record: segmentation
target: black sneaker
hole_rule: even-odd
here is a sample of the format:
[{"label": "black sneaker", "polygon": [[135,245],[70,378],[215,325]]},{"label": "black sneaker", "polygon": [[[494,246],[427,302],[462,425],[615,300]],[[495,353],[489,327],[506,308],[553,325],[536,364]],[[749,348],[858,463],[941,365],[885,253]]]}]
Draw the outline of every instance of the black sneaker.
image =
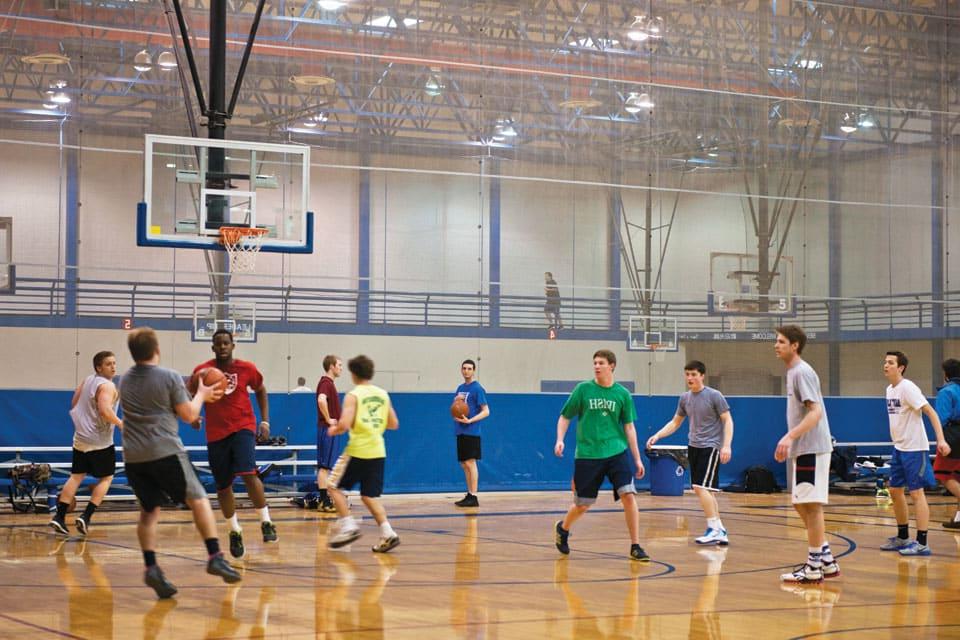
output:
[{"label": "black sneaker", "polygon": [[279,541],[275,525],[271,522],[265,521],[261,523],[261,530],[264,543],[270,543]]},{"label": "black sneaker", "polygon": [[289,499],[289,503],[294,506],[301,508],[306,508],[306,503],[305,498],[300,496],[296,496]]},{"label": "black sneaker", "polygon": [[165,579],[164,574],[157,564],[146,569],[144,577],[145,584],[153,588],[157,595],[161,599],[166,599],[171,597],[177,593],[177,588]]},{"label": "black sneaker", "polygon": [[460,507],[478,507],[479,505],[478,499],[476,495],[468,493],[461,500],[454,502],[455,506]]},{"label": "black sneaker", "polygon": [[82,515],[77,517],[75,521],[75,525],[80,534],[85,536],[87,535],[89,526],[84,517]]},{"label": "black sneaker", "polygon": [[943,528],[953,530],[960,530],[960,521],[954,520],[955,521],[947,522],[943,523]]},{"label": "black sneaker", "polygon": [[569,531],[562,529],[562,520],[555,523],[555,545],[559,552],[567,556],[570,552],[568,544]]},{"label": "black sneaker", "polygon": [[56,532],[63,535],[69,535],[69,531],[64,521],[60,520],[55,517],[49,522],[49,526]]},{"label": "black sneaker", "polygon": [[231,531],[229,535],[229,542],[230,552],[233,557],[238,558],[242,557],[245,553],[245,549],[241,532],[235,531]]},{"label": "black sneaker", "polygon": [[630,551],[630,559],[641,562],[650,562],[650,557],[639,544],[632,544]]},{"label": "black sneaker", "polygon": [[206,570],[208,574],[220,576],[226,583],[235,583],[241,581],[241,576],[226,560],[222,552],[221,552],[209,558]]}]

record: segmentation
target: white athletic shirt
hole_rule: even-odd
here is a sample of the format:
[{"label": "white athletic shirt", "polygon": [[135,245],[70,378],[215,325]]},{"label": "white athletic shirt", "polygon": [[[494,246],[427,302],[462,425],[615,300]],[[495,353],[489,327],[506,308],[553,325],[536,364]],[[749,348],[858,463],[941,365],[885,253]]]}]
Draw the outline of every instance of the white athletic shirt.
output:
[{"label": "white athletic shirt", "polygon": [[[113,445],[114,425],[106,422],[102,419],[97,408],[96,393],[100,386],[111,381],[93,373],[84,380],[76,406],[70,410],[70,415],[74,425],[75,431],[73,447],[80,451],[90,451],[104,449]],[[118,408],[115,402],[114,411]]]},{"label": "white athletic shirt", "polygon": [[927,400],[917,385],[904,377],[896,386],[888,385],[886,392],[886,401],[891,437],[896,449],[902,451],[929,451],[929,443],[922,418],[921,410],[924,405],[928,404]]}]

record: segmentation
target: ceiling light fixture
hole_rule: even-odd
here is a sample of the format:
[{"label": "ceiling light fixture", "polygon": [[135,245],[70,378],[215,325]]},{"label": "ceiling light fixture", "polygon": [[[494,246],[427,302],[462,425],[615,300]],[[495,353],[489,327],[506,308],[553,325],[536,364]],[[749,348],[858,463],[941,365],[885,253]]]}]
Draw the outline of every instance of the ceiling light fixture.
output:
[{"label": "ceiling light fixture", "polygon": [[142,72],[146,72],[151,70],[153,66],[153,62],[152,57],[148,50],[144,49],[135,55],[133,65],[135,70]]},{"label": "ceiling light fixture", "polygon": [[663,18],[658,16],[651,16],[641,15],[635,17],[632,23],[628,28],[626,35],[628,39],[634,42],[643,42],[652,38],[654,39],[663,37],[665,31]]},{"label": "ceiling light fixture", "polygon": [[516,137],[518,134],[513,125],[513,121],[508,118],[499,118],[495,127],[495,138],[499,137],[502,139],[509,137]]},{"label": "ceiling light fixture", "polygon": [[435,72],[429,76],[424,85],[424,93],[429,96],[433,97],[440,96],[445,88],[445,86],[439,74]]},{"label": "ceiling light fixture", "polygon": [[42,65],[50,65],[55,66],[69,63],[71,59],[67,56],[59,53],[41,53],[37,54],[27,55],[21,58],[21,61],[27,64]]},{"label": "ceiling light fixture", "polygon": [[301,87],[320,87],[336,83],[335,79],[331,77],[320,75],[305,75],[294,75],[289,77],[289,81],[294,84]]},{"label": "ceiling light fixture", "polygon": [[[385,15],[372,19],[366,23],[369,26],[385,28],[397,28],[397,22],[391,15]],[[413,18],[403,18],[402,22],[405,27],[411,27],[421,22],[419,19]]]},{"label": "ceiling light fixture", "polygon": [[172,70],[178,67],[176,56],[172,51],[167,50],[160,53],[157,59],[157,65],[164,70]]},{"label": "ceiling light fixture", "polygon": [[62,91],[52,92],[52,96],[48,99],[53,103],[55,103],[58,105],[63,105],[67,104],[71,102],[71,98],[66,92]]},{"label": "ceiling light fixture", "polygon": [[345,1],[337,0],[318,0],[317,5],[322,9],[328,11],[335,11],[340,9],[347,4]]},{"label": "ceiling light fixture", "polygon": [[856,131],[858,127],[857,123],[857,119],[852,113],[848,112],[842,116],[840,125],[839,127],[841,131],[848,134]]},{"label": "ceiling light fixture", "polygon": [[876,126],[876,124],[872,117],[869,113],[864,111],[860,113],[857,124],[861,128],[872,128]]},{"label": "ceiling light fixture", "polygon": [[630,92],[624,103],[624,108],[628,113],[635,114],[645,109],[652,109],[655,105],[648,93],[644,92],[635,92]]},{"label": "ceiling light fixture", "polygon": [[796,61],[796,66],[802,69],[811,70],[818,70],[822,68],[822,64],[819,60],[813,59],[800,59]]}]

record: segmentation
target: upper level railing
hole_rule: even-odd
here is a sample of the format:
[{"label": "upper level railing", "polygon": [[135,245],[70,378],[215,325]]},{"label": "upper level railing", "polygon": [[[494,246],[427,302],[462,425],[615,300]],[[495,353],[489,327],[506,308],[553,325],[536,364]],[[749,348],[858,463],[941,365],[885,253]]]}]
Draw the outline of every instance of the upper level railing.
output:
[{"label": "upper level railing", "polygon": [[[404,327],[428,333],[435,328],[439,334],[452,328],[533,330],[547,327],[543,296],[471,294],[413,291],[235,285],[230,288],[229,300],[256,303],[257,326],[266,331],[316,331],[318,327],[334,325],[364,325],[396,327],[401,334]],[[152,319],[192,322],[195,302],[211,301],[209,284],[151,282],[85,278],[69,281],[61,277],[19,276],[14,293],[0,296],[0,325],[9,323],[45,325],[52,317],[61,327],[90,318],[136,318],[141,324]],[[808,331],[829,332],[831,303],[836,305],[840,332],[877,332],[907,330],[935,331],[936,314],[943,312],[942,327],[960,326],[960,303],[937,301],[927,292],[890,296],[831,300],[807,298],[797,299],[795,316],[738,317],[710,315],[706,300],[684,300],[660,299],[650,313],[677,318],[680,332],[692,339],[709,339],[709,334],[763,331],[788,320],[802,324]],[[641,314],[635,302],[601,295],[594,297],[562,297],[561,314],[565,328],[573,331],[621,333],[627,330],[629,316]],[[943,298],[957,297],[952,291]]]}]

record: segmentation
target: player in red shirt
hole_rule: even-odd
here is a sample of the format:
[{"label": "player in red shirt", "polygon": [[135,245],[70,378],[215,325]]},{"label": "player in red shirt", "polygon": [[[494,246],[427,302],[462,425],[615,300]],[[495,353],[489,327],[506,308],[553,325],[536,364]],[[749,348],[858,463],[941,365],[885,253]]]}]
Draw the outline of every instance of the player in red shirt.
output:
[{"label": "player in red shirt", "polygon": [[220,328],[213,335],[211,346],[216,358],[198,365],[194,370],[194,374],[211,367],[217,367],[227,376],[227,387],[223,397],[217,402],[205,405],[206,434],[210,468],[215,480],[220,508],[230,527],[230,551],[233,556],[238,558],[244,555],[242,532],[235,510],[235,502],[232,486],[236,475],[243,478],[248,494],[259,514],[264,543],[276,542],[278,538],[276,529],[270,518],[262,482],[257,474],[256,447],[258,428],[249,395],[248,388],[254,391],[262,420],[259,424],[259,439],[269,439],[269,412],[267,392],[262,375],[253,363],[232,358],[235,347],[232,332]]}]

